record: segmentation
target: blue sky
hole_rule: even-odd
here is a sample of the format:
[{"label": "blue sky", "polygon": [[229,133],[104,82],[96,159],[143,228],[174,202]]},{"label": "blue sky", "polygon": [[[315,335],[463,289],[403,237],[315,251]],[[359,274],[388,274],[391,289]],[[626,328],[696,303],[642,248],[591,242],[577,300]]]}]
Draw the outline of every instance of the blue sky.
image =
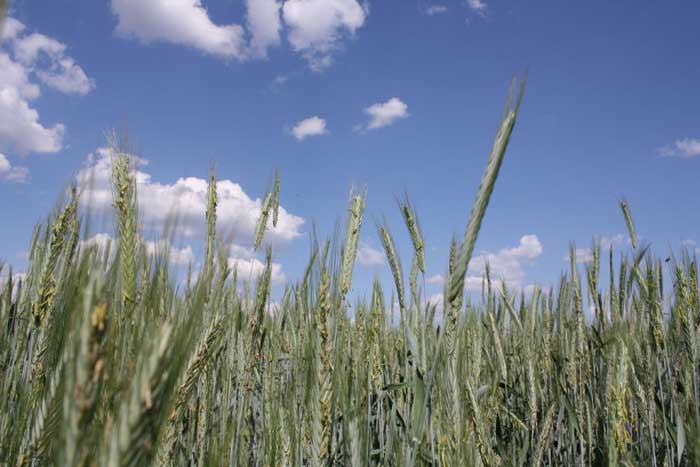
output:
[{"label": "blue sky", "polygon": [[[419,216],[428,247],[428,277],[443,274],[451,233],[461,234],[495,133],[511,76],[529,67],[529,81],[521,113],[480,235],[473,275],[487,259],[516,286],[556,283],[570,240],[585,249],[596,235],[618,248],[627,248],[625,227],[616,202],[623,196],[629,201],[639,232],[660,255],[685,243],[700,242],[698,173],[700,169],[700,70],[697,2],[525,2],[490,0],[399,1],[313,0],[62,0],[11,2],[0,51],[0,182],[2,239],[0,257],[21,271],[33,226],[53,207],[64,186],[93,167],[108,170],[104,135],[109,128],[126,129],[139,157],[147,238],[178,200],[183,221],[176,245],[183,261],[199,257],[201,241],[201,186],[212,161],[225,184],[223,227],[235,234],[232,261],[257,267],[247,250],[255,213],[277,167],[282,176],[283,225],[271,232],[280,281],[297,279],[308,255],[309,235],[314,224],[324,237],[343,219],[351,185],[367,186],[367,209],[355,286],[366,291],[374,274],[388,279],[388,268],[381,263],[374,221],[387,217],[408,268],[411,248],[394,199],[407,191]],[[95,188],[94,208],[108,208],[105,186]],[[109,233],[109,224],[97,223],[90,234]],[[436,276],[428,286],[428,296],[442,289]]]}]

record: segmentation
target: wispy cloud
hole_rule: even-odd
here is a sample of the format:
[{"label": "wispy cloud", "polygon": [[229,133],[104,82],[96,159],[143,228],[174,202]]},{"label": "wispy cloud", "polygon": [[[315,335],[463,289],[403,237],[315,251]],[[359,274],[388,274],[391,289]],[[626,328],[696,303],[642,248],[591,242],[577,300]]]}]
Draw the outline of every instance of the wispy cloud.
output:
[{"label": "wispy cloud", "polygon": [[474,11],[479,14],[484,15],[487,9],[487,7],[486,3],[482,0],[467,0],[467,5]]},{"label": "wispy cloud", "polygon": [[425,12],[427,15],[432,16],[443,14],[447,12],[448,10],[447,6],[443,5],[433,5],[426,7]]},{"label": "wispy cloud", "polygon": [[700,139],[690,138],[683,138],[675,141],[671,144],[663,147],[658,150],[659,154],[664,157],[669,157],[690,158],[700,156]]}]

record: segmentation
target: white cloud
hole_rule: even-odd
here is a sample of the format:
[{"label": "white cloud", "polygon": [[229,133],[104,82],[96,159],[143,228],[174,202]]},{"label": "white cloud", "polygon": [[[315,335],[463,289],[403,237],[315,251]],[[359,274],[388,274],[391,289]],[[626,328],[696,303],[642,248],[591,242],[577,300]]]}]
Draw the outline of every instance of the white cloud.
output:
[{"label": "white cloud", "polygon": [[313,71],[320,71],[331,65],[333,53],[340,48],[345,38],[351,35],[364,24],[369,9],[366,2],[363,6],[356,0],[246,0],[245,30],[240,24],[215,24],[201,0],[111,0],[112,13],[118,17],[116,32],[122,36],[135,38],[145,43],[160,41],[186,46],[217,57],[242,61],[252,58],[266,58],[268,49],[281,44],[282,21],[286,24],[287,38],[293,50],[302,55]]},{"label": "white cloud", "polygon": [[442,293],[436,293],[438,294],[434,294],[429,297],[428,296],[427,302],[433,305],[437,305],[441,308],[443,304],[444,300],[444,294]]},{"label": "white cloud", "polygon": [[[575,262],[578,263],[588,263],[593,261],[593,252],[591,248],[577,248],[574,250]],[[568,262],[570,261],[570,257],[568,254],[563,257],[564,261]]]},{"label": "white cloud", "polygon": [[525,286],[525,273],[523,269],[524,264],[535,259],[543,253],[543,247],[536,235],[526,235],[521,237],[518,246],[503,249],[496,253],[484,253],[475,257],[470,261],[465,282],[466,289],[470,291],[480,291],[485,273],[487,262],[490,267],[492,284],[496,285],[503,279],[508,287],[515,288],[521,288]]},{"label": "white cloud", "polygon": [[43,53],[50,57],[59,56],[65,52],[66,46],[62,43],[54,39],[39,33],[33,33],[18,39],[17,35],[14,37],[15,43],[13,44],[15,55],[20,62],[26,65],[31,65],[35,63],[38,58],[40,53]]},{"label": "white cloud", "polygon": [[4,180],[17,182],[21,183],[26,181],[28,177],[29,173],[28,169],[25,167],[18,167],[12,165],[4,154],[0,153],[0,180]]},{"label": "white cloud", "polygon": [[470,8],[477,13],[484,15],[487,8],[487,6],[483,0],[467,0],[467,3]]},{"label": "white cloud", "polygon": [[[631,242],[628,236],[619,233],[609,236],[603,235],[595,238],[594,241],[599,242],[602,250],[608,251],[612,248],[618,247]],[[590,248],[576,248],[574,252],[576,263],[588,263],[593,261],[593,250]],[[569,263],[570,259],[568,252],[562,259]]]},{"label": "white cloud", "polygon": [[[242,280],[256,280],[264,271],[265,267],[265,263],[256,258],[238,258],[232,257],[228,259],[228,267],[237,269],[238,278]],[[282,266],[278,263],[271,263],[271,281],[275,283],[284,283],[286,278],[282,270]]]},{"label": "white cloud", "polygon": [[247,0],[247,19],[248,29],[251,33],[250,50],[252,55],[259,57],[266,57],[268,47],[279,45],[281,25],[280,14],[281,3],[276,0]]},{"label": "white cloud", "polygon": [[39,121],[39,115],[37,111],[29,106],[28,102],[21,94],[19,89],[14,87],[0,87],[0,147],[6,148],[10,147],[21,153],[33,152],[50,153],[59,151],[62,146],[65,125],[58,123],[51,127],[44,127]]},{"label": "white cloud", "polygon": [[332,53],[338,48],[347,34],[351,35],[364,24],[368,10],[355,0],[286,0],[283,7],[283,18],[289,29],[288,39],[293,49],[301,54],[307,61],[312,70],[320,71],[328,67],[332,62]]},{"label": "white cloud", "polygon": [[73,59],[69,57],[63,57],[52,64],[49,70],[38,70],[37,75],[39,79],[49,86],[65,94],[72,94],[85,95],[95,88],[94,80],[88,78],[83,69],[75,63]]},{"label": "white cloud", "polygon": [[[182,248],[178,248],[171,245],[169,241],[163,239],[155,241],[143,241],[142,245],[146,254],[150,256],[160,255],[167,251],[169,255],[169,261],[173,264],[182,265],[186,265],[195,261],[195,256],[191,247],[188,245]],[[107,233],[98,233],[80,242],[81,251],[91,247],[95,246],[100,254],[104,254],[106,247],[110,246],[110,258],[114,258],[117,246],[117,240]]]},{"label": "white cloud", "polygon": [[[230,268],[237,267],[239,280],[255,280],[263,273],[265,266],[265,262],[255,257],[255,252],[252,247],[246,247],[233,243],[228,246],[228,264]],[[275,283],[284,283],[286,280],[282,265],[273,261],[271,265],[271,281]]]},{"label": "white cloud", "polygon": [[409,115],[407,105],[398,98],[394,97],[383,103],[377,103],[370,106],[363,111],[370,116],[370,120],[365,129],[375,129],[387,126],[392,124],[399,119],[407,118]]},{"label": "white cloud", "polygon": [[327,133],[326,122],[324,119],[317,116],[312,116],[299,122],[292,128],[291,132],[296,139],[300,141],[309,136],[323,135]]},{"label": "white cloud", "polygon": [[200,0],[111,0],[112,12],[118,17],[117,33],[127,36],[132,36],[146,43],[157,41],[169,42],[195,48],[205,53],[225,58],[245,59],[245,44],[243,28],[239,24],[218,25],[212,22],[207,11]]},{"label": "white cloud", "polygon": [[[252,250],[232,243],[229,247],[229,257],[227,261],[230,268],[237,268],[239,280],[256,280],[264,270],[265,263],[254,257]],[[167,240],[161,239],[153,241],[143,241],[142,245],[146,254],[150,256],[161,255],[168,251],[168,261],[174,265],[184,265],[195,264],[197,259],[190,244],[178,249]],[[116,256],[117,240],[107,233],[99,233],[80,242],[81,250],[94,246],[101,256],[109,244],[110,250],[110,261]],[[276,283],[283,283],[286,279],[280,264],[273,262],[271,266],[271,280]]]},{"label": "white cloud", "polygon": [[191,246],[188,245],[182,248],[173,247],[167,240],[159,240],[157,241],[145,241],[144,244],[145,253],[151,256],[162,254],[167,251],[170,263],[178,265],[187,265],[195,262],[195,256]]},{"label": "white cloud", "polygon": [[22,98],[29,100],[39,97],[40,93],[40,89],[38,85],[30,82],[29,77],[29,70],[19,63],[12,60],[9,55],[0,51],[0,88],[14,88]]},{"label": "white cloud", "polygon": [[610,236],[605,236],[607,235],[599,236],[596,240],[600,242],[602,248],[606,250],[615,247],[620,246],[626,243],[630,243],[629,237],[621,233]]},{"label": "white cloud", "polygon": [[432,5],[430,6],[429,6],[425,9],[425,13],[430,16],[433,16],[446,13],[448,10],[447,6],[443,5]]},{"label": "white cloud", "polygon": [[444,297],[443,293],[437,293],[432,295],[427,298],[426,303],[430,306],[435,306],[434,324],[438,325],[442,325],[444,321]]},{"label": "white cloud", "polygon": [[[171,184],[154,181],[149,173],[138,169],[133,173],[136,179],[139,204],[138,209],[145,228],[159,230],[170,220],[177,220],[176,233],[189,237],[205,235],[205,215],[207,200],[207,179],[192,177],[181,178]],[[218,205],[217,212],[217,224],[223,239],[230,235],[238,242],[251,242],[261,210],[262,200],[250,198],[237,183],[224,179],[217,182]],[[111,158],[109,149],[101,148],[89,155],[87,165],[77,174],[77,181],[82,189],[81,202],[84,207],[102,211],[110,209],[112,204],[111,171]],[[288,242],[300,236],[304,220],[290,213],[280,205],[278,225],[273,228],[271,218],[265,236],[265,240],[276,244]],[[142,167],[148,162],[143,159],[135,159]]]},{"label": "white cloud", "polygon": [[10,17],[6,17],[4,21],[0,26],[0,28],[2,31],[2,35],[0,38],[2,41],[14,39],[16,37],[25,29],[25,25],[19,21],[14,18]]},{"label": "white cloud", "polygon": [[0,53],[0,148],[4,149],[11,148],[22,154],[31,152],[50,153],[59,151],[63,143],[64,127],[60,122],[50,126],[46,126],[40,122],[38,111],[30,105],[30,101],[38,98],[41,92],[39,85],[31,81],[32,76],[47,85],[67,94],[86,94],[95,88],[94,81],[87,76],[82,68],[70,57],[65,54],[66,46],[53,38],[37,33],[22,35],[26,27],[14,18],[7,18]]},{"label": "white cloud", "polygon": [[90,237],[80,241],[79,246],[81,252],[85,252],[88,248],[95,248],[100,257],[104,254],[109,246],[109,256],[108,261],[112,261],[115,257],[116,240],[113,237],[106,233],[98,233]]},{"label": "white cloud", "polygon": [[444,284],[445,279],[444,279],[443,275],[439,274],[438,274],[431,276],[426,279],[427,284],[437,285],[441,285]]},{"label": "white cloud", "polygon": [[672,144],[659,149],[659,155],[666,157],[673,157],[688,158],[700,156],[700,139],[690,138],[678,139]]},{"label": "white cloud", "polygon": [[369,244],[363,241],[360,241],[357,254],[357,260],[361,265],[368,266],[374,266],[381,265],[385,264],[385,257],[384,253],[380,250],[374,248]]},{"label": "white cloud", "polygon": [[[85,95],[95,88],[94,80],[90,79],[79,65],[70,57],[65,55],[66,45],[54,39],[39,33],[33,33],[23,37],[14,36],[11,46],[17,60],[25,66],[34,71],[39,79],[46,84],[66,94],[74,94]],[[40,55],[48,59],[43,69],[38,66]]]}]

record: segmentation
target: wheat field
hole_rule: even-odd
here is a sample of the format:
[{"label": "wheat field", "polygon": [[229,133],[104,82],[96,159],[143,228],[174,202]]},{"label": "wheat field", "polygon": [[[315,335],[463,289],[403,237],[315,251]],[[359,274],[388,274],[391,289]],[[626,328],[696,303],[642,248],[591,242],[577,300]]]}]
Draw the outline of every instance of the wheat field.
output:
[{"label": "wheat field", "polygon": [[[0,465],[213,466],[479,466],[604,465],[653,466],[700,465],[700,300],[697,259],[685,251],[659,259],[638,239],[629,205],[620,203],[633,248],[604,255],[599,244],[593,246],[593,260],[583,267],[574,261],[552,288],[523,293],[509,291],[508,284],[492,283],[488,270],[478,299],[465,294],[464,281],[480,228],[513,130],[523,90],[512,89],[462,238],[452,240],[443,305],[427,301],[421,286],[428,259],[416,214],[407,199],[399,205],[406,226],[392,229],[385,223],[376,227],[395,283],[386,289],[377,281],[365,300],[355,299],[350,293],[360,232],[369,229],[364,221],[365,191],[351,192],[344,234],[334,241],[314,240],[304,275],[286,286],[277,306],[271,305],[271,265],[274,251],[264,243],[266,228],[276,224],[282,190],[279,176],[264,201],[254,240],[256,250],[266,250],[266,268],[254,284],[238,279],[246,274],[228,267],[225,241],[216,235],[216,174],[210,175],[203,268],[178,282],[165,250],[154,257],[145,253],[137,209],[137,190],[129,157],[112,145],[115,242],[104,249],[81,243],[86,220],[80,207],[78,188],[33,232],[27,274],[19,280],[4,266],[7,278],[0,293]],[[404,269],[392,237],[400,230],[414,245],[409,269]],[[586,320],[588,302],[595,319]]]}]

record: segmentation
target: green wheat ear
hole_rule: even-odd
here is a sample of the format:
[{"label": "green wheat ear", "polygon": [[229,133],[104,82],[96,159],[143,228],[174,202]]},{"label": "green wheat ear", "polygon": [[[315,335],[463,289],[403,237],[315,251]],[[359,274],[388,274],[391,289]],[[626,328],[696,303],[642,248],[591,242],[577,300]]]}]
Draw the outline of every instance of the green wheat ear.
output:
[{"label": "green wheat ear", "polygon": [[117,213],[119,248],[119,262],[121,267],[122,297],[127,314],[136,300],[137,278],[137,253],[138,247],[136,189],[136,183],[132,174],[133,162],[130,156],[126,151],[124,142],[118,141],[116,136],[111,135],[108,142],[112,157],[112,174],[114,203]]},{"label": "green wheat ear", "polygon": [[[449,277],[450,282],[448,286],[445,307],[454,307],[461,306],[464,288],[464,282],[469,263],[489,200],[492,193],[509,140],[515,124],[519,108],[524,94],[527,77],[527,74],[521,83],[518,95],[514,98],[514,94],[516,82],[513,78],[505,108],[495,139],[471,212],[469,220],[454,268]],[[426,392],[430,394],[434,383],[435,371],[439,352],[435,352],[430,370]],[[424,433],[427,409],[424,404],[420,411],[419,425],[417,430],[421,438]],[[411,453],[409,465],[414,466],[416,461],[417,450]],[[506,370],[500,364],[503,374]],[[491,460],[489,455],[484,461]],[[444,333],[439,336],[441,341]]]},{"label": "green wheat ear", "polygon": [[356,194],[353,189],[350,196],[350,206],[348,210],[348,216],[346,224],[346,233],[345,242],[342,252],[341,281],[341,295],[345,295],[350,289],[360,233],[362,223],[366,192]]},{"label": "green wheat ear", "polygon": [[621,210],[623,214],[633,248],[637,248],[637,239],[636,230],[633,222],[629,205],[625,199],[622,199],[619,203]]},{"label": "green wheat ear", "polygon": [[254,240],[254,250],[258,250],[261,246],[265,231],[266,230],[272,203],[272,193],[267,193],[262,203],[260,216],[259,216],[255,231]]},{"label": "green wheat ear", "polygon": [[425,273],[425,247],[424,242],[418,221],[414,211],[407,196],[403,200],[398,202],[400,210],[409,233],[414,247],[414,251],[417,259],[417,266],[421,273]]},{"label": "green wheat ear", "polygon": [[280,179],[279,172],[275,170],[275,175],[273,191],[272,199],[273,219],[273,227],[277,227],[278,219],[279,215],[280,199]]},{"label": "green wheat ear", "polygon": [[497,132],[478,191],[476,198],[473,204],[469,220],[460,248],[458,257],[456,261],[454,270],[450,277],[450,283],[446,306],[456,306],[460,303],[464,288],[464,280],[485,212],[497,178],[516,120],[521,101],[524,94],[527,75],[521,83],[519,92],[514,102],[515,78],[512,82],[504,113]]},{"label": "green wheat ear", "polygon": [[206,239],[205,264],[208,269],[213,268],[214,253],[216,238],[217,207],[218,203],[217,188],[217,182],[214,167],[212,164],[210,171],[208,182],[207,198],[206,219],[207,228]]}]

